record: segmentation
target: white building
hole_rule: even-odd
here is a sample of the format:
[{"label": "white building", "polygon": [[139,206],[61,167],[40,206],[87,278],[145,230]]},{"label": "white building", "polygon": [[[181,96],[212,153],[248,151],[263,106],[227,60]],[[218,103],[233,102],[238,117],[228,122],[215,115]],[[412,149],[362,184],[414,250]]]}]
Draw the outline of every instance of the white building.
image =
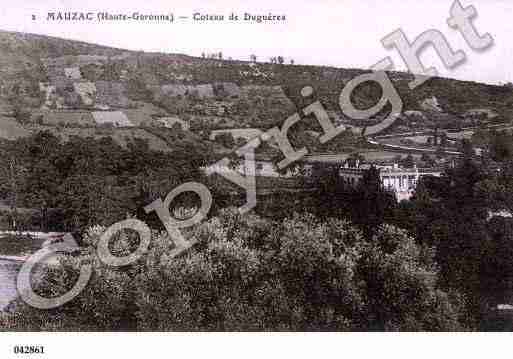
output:
[{"label": "white building", "polygon": [[133,127],[134,125],[127,117],[123,112],[119,111],[97,111],[92,113],[93,117],[97,125],[107,124],[111,124],[116,127]]},{"label": "white building", "polygon": [[[424,176],[431,176],[440,177],[442,171],[438,169],[424,169],[415,167],[411,168],[401,168],[396,164],[389,166],[375,166],[380,172],[380,178],[382,185],[386,188],[395,192],[398,201],[410,199],[413,194],[420,178]],[[356,186],[363,177],[365,171],[369,169],[370,165],[359,166],[357,163],[357,167],[341,167],[338,174],[344,179],[346,183],[352,186]]]}]

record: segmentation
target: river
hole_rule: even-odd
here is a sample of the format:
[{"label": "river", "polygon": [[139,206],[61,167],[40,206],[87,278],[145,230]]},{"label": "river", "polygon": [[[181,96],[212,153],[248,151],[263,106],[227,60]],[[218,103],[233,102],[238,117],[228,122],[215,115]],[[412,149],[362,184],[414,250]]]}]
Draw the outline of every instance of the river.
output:
[{"label": "river", "polygon": [[5,309],[5,308],[12,300],[16,298],[17,294],[16,283],[16,279],[17,273],[20,267],[20,263],[14,261],[4,260],[0,260],[0,311]]}]

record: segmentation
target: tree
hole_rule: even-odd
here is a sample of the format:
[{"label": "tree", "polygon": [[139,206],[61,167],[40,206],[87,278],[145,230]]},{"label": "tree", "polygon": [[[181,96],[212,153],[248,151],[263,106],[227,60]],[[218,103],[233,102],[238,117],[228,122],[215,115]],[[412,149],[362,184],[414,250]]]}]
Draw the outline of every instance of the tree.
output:
[{"label": "tree", "polygon": [[396,204],[395,195],[384,188],[381,182],[378,169],[372,166],[369,170],[365,171],[362,178],[358,183],[353,199],[351,214],[352,221],[360,227],[365,237],[369,240],[375,235],[379,228],[385,221],[386,217],[392,214]]},{"label": "tree", "polygon": [[[198,180],[201,175],[201,169],[212,152],[211,148],[202,141],[192,141],[183,135],[183,131],[174,131],[170,129],[155,129],[156,134],[169,143],[173,156],[151,149],[147,141],[136,139],[125,139],[126,149],[109,137],[99,139],[72,137],[65,142],[49,132],[41,132],[25,138],[21,138],[2,148],[0,160],[0,194],[7,199],[13,209],[20,207],[38,209],[42,230],[52,229],[54,224],[61,228],[82,232],[88,226],[94,224],[109,225],[125,218],[127,213],[133,214],[156,198],[164,196],[173,188],[184,182]],[[56,213],[60,210],[60,218],[49,224],[49,212]]]},{"label": "tree", "polygon": [[153,95],[146,85],[144,77],[142,73],[136,73],[127,80],[126,87],[127,95],[134,100],[147,100],[151,99]]},{"label": "tree", "polygon": [[26,179],[27,171],[21,164],[20,159],[17,158],[15,154],[15,148],[6,145],[11,148],[5,149],[0,149],[0,194],[8,199],[9,206],[12,212],[12,228],[16,230],[17,226],[17,218],[20,199],[22,193],[21,189],[24,187]]},{"label": "tree", "polygon": [[437,147],[436,151],[435,152],[436,157],[437,159],[441,159],[444,158],[445,154],[444,150],[440,147]]},{"label": "tree", "polygon": [[490,155],[493,160],[498,161],[503,161],[513,159],[513,134],[509,134],[504,131],[499,131],[497,132],[492,132],[490,140]]},{"label": "tree", "polygon": [[415,161],[411,153],[410,153],[400,162],[401,166],[405,167],[406,168],[413,168],[415,164]]},{"label": "tree", "polygon": [[27,173],[24,181],[24,185],[21,190],[24,194],[24,200],[28,208],[38,208],[43,222],[42,229],[46,231],[47,227],[46,221],[49,208],[56,208],[57,189],[62,179],[55,165],[56,161],[60,154],[61,144],[60,139],[48,131],[43,131],[29,137],[21,139],[16,145],[19,146],[19,160],[23,163]]},{"label": "tree", "polygon": [[447,147],[448,143],[449,143],[448,141],[448,137],[446,133],[445,132],[440,135],[440,146],[443,147]]},{"label": "tree", "polygon": [[465,296],[465,320],[468,326],[478,328],[483,308],[487,307],[489,295],[483,290],[486,279],[483,275],[483,265],[488,259],[485,255],[489,236],[486,221],[489,209],[489,194],[483,195],[488,190],[495,187],[484,184],[488,175],[486,169],[469,156],[460,161],[455,168],[447,170],[441,178],[429,177],[423,178],[419,184],[415,195],[409,208],[403,207],[398,221],[402,221],[415,236],[418,242],[435,248],[435,259],[440,269],[439,286],[448,291],[455,290]]},{"label": "tree", "polygon": [[503,189],[502,195],[503,194],[505,206],[509,211],[513,213],[513,160],[503,163],[497,179],[499,187]]},{"label": "tree", "polygon": [[21,124],[26,124],[30,122],[31,116],[31,112],[18,101],[14,104],[13,109],[13,115],[16,120]]},{"label": "tree", "polygon": [[224,132],[215,136],[217,137],[215,138],[216,142],[220,143],[221,144],[225,147],[229,149],[232,149],[235,145],[235,140],[233,136],[230,132]]},{"label": "tree", "polygon": [[481,291],[486,294],[488,298],[486,306],[490,308],[495,308],[499,304],[510,303],[512,299],[513,287],[513,262],[510,260],[513,255],[513,221],[508,218],[494,217],[488,225],[490,235],[484,248],[481,266]]},{"label": "tree", "polygon": [[355,153],[351,153],[347,160],[348,165],[351,167],[357,167],[365,161],[365,157],[361,154],[358,152],[353,152]]},{"label": "tree", "polygon": [[[462,313],[463,305],[462,297],[454,292],[440,290],[436,285],[437,277],[437,271],[431,248],[419,246],[412,237],[408,236],[405,232],[394,227],[386,225],[377,232],[375,239],[371,244],[365,246],[360,260],[357,265],[357,272],[363,281],[367,299],[368,310],[366,314],[368,319],[368,327],[374,330],[435,330],[458,330],[462,327],[458,317]],[[426,303],[421,298],[429,298]]]},{"label": "tree", "polygon": [[112,81],[119,81],[121,74],[119,66],[109,58],[107,62],[104,67],[104,71],[102,77],[103,80],[111,82]]},{"label": "tree", "polygon": [[421,161],[423,162],[425,166],[430,167],[432,167],[436,165],[436,162],[432,157],[425,153],[423,153],[421,157]]},{"label": "tree", "polygon": [[[308,214],[297,215],[282,221],[267,220],[255,215],[241,215],[234,209],[224,209],[216,216],[195,228],[187,235],[187,239],[196,241],[196,245],[179,257],[169,258],[168,253],[174,246],[165,234],[154,234],[148,255],[142,261],[127,268],[103,267],[92,254],[104,229],[96,226],[87,231],[84,240],[86,246],[79,257],[66,259],[62,264],[64,273],[57,270],[46,271],[37,285],[38,292],[48,296],[71,286],[80,262],[86,260],[93,265],[94,273],[88,287],[74,300],[54,310],[54,316],[30,307],[18,300],[15,304],[18,320],[12,322],[19,329],[27,329],[23,324],[45,330],[86,330],[219,331],[354,331],[379,330],[442,331],[462,329],[459,322],[460,306],[457,296],[436,288],[437,273],[430,256],[402,231],[390,226],[382,228],[377,236],[388,246],[366,242],[359,231],[348,221],[331,219],[323,220]],[[126,255],[137,241],[128,233],[121,233],[111,240],[115,255]],[[94,315],[81,315],[86,310]]]},{"label": "tree", "polygon": [[283,64],[284,62],[285,61],[283,56],[279,56],[277,57],[277,61],[279,64]]}]

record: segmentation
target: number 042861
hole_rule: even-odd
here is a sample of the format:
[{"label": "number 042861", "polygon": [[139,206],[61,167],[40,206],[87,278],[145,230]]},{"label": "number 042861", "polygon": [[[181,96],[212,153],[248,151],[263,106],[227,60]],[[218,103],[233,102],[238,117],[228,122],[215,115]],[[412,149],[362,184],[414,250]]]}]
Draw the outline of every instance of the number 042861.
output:
[{"label": "number 042861", "polygon": [[17,345],[13,347],[14,354],[44,354],[44,347],[42,346],[25,346]]}]

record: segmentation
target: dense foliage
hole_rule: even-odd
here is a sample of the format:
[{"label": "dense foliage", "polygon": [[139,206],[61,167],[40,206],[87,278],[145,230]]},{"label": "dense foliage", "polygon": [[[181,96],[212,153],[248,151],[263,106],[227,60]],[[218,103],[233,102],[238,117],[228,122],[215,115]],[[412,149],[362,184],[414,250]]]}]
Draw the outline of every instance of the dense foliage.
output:
[{"label": "dense foliage", "polygon": [[[62,307],[51,311],[38,311],[16,302],[17,313],[4,316],[4,325],[9,329],[90,330],[417,330],[503,329],[492,319],[498,304],[510,303],[512,286],[513,220],[507,216],[513,212],[513,159],[508,151],[493,150],[505,145],[502,134],[485,137],[487,153],[475,158],[470,151],[440,178],[426,177],[420,181],[413,199],[396,204],[394,196],[381,187],[377,170],[372,168],[355,189],[341,181],[335,167],[324,166],[304,185],[315,190],[304,194],[283,194],[261,198],[257,210],[261,215],[239,215],[236,211],[219,209],[231,205],[230,197],[216,197],[216,206],[208,221],[186,233],[188,239],[198,242],[189,252],[178,258],[166,257],[173,246],[165,234],[154,234],[149,254],[134,266],[123,268],[107,268],[95,257],[95,246],[104,227],[95,227],[85,234],[81,255],[63,258],[62,267],[46,267],[38,290],[47,295],[56,295],[73,285],[80,263],[92,262],[95,269],[90,284],[79,297]],[[75,224],[75,228],[86,228],[94,224],[110,225],[128,214],[136,214],[156,228],[156,218],[145,217],[133,207],[146,205],[152,196],[165,194],[159,184],[173,188],[188,167],[195,176],[202,157],[198,155],[178,161],[180,152],[171,160],[163,154],[151,152],[143,143],[122,148],[107,139],[86,141],[75,139],[66,143],[44,133],[18,143],[16,161],[8,161],[4,191],[20,187],[18,202],[31,201],[41,207],[62,206],[65,220]],[[122,254],[130,251],[138,241],[131,233],[118,236],[112,248]],[[111,193],[118,188],[127,190],[114,199]],[[144,181],[143,172],[159,181]],[[150,163],[163,172],[150,172]],[[95,314],[82,317],[85,310]]]},{"label": "dense foliage", "polygon": [[[63,259],[62,268],[46,269],[38,291],[47,295],[61,293],[75,283],[78,263],[86,261],[94,264],[94,275],[87,288],[77,298],[61,307],[50,311],[40,311],[17,302],[17,314],[3,316],[4,325],[11,323],[8,329],[83,330],[198,330],[202,331],[277,330],[281,331],[330,330],[460,330],[461,299],[436,287],[437,269],[429,253],[403,231],[391,226],[383,226],[373,241],[366,241],[358,229],[345,220],[321,220],[311,215],[296,215],[292,218],[276,222],[252,215],[241,216],[235,210],[224,210],[189,233],[187,238],[198,242],[189,252],[177,258],[169,258],[167,254],[172,246],[166,235],[155,235],[148,255],[138,265],[116,269],[103,266],[94,255],[94,248],[102,228],[90,229],[85,240],[87,246],[79,257]],[[119,235],[112,246],[117,254],[127,253],[134,239],[129,235]],[[12,324],[15,316],[17,326]]]},{"label": "dense foliage", "polygon": [[176,186],[187,180],[198,179],[201,175],[200,166],[204,165],[211,153],[208,149],[186,139],[175,139],[170,154],[150,149],[147,142],[136,138],[123,147],[109,137],[95,138],[72,137],[68,141],[64,141],[49,132],[40,132],[32,136],[4,144],[2,148],[3,155],[0,161],[0,198],[4,199],[15,212],[17,208],[30,208],[39,212],[39,227],[44,230],[82,231],[89,226],[96,224],[110,225],[131,215],[139,213],[143,207],[157,197],[165,194]]},{"label": "dense foliage", "polygon": [[440,285],[446,289],[451,288],[465,294],[467,310],[474,323],[472,325],[487,329],[486,317],[495,310],[498,304],[510,303],[513,299],[511,289],[512,278],[511,255],[513,239],[511,214],[513,209],[513,178],[511,174],[511,161],[492,166],[467,158],[440,179],[426,178],[419,184],[415,198],[410,202],[402,203],[395,214],[396,224],[408,230],[410,234],[416,238],[418,243],[436,248],[435,258],[440,267]]}]

